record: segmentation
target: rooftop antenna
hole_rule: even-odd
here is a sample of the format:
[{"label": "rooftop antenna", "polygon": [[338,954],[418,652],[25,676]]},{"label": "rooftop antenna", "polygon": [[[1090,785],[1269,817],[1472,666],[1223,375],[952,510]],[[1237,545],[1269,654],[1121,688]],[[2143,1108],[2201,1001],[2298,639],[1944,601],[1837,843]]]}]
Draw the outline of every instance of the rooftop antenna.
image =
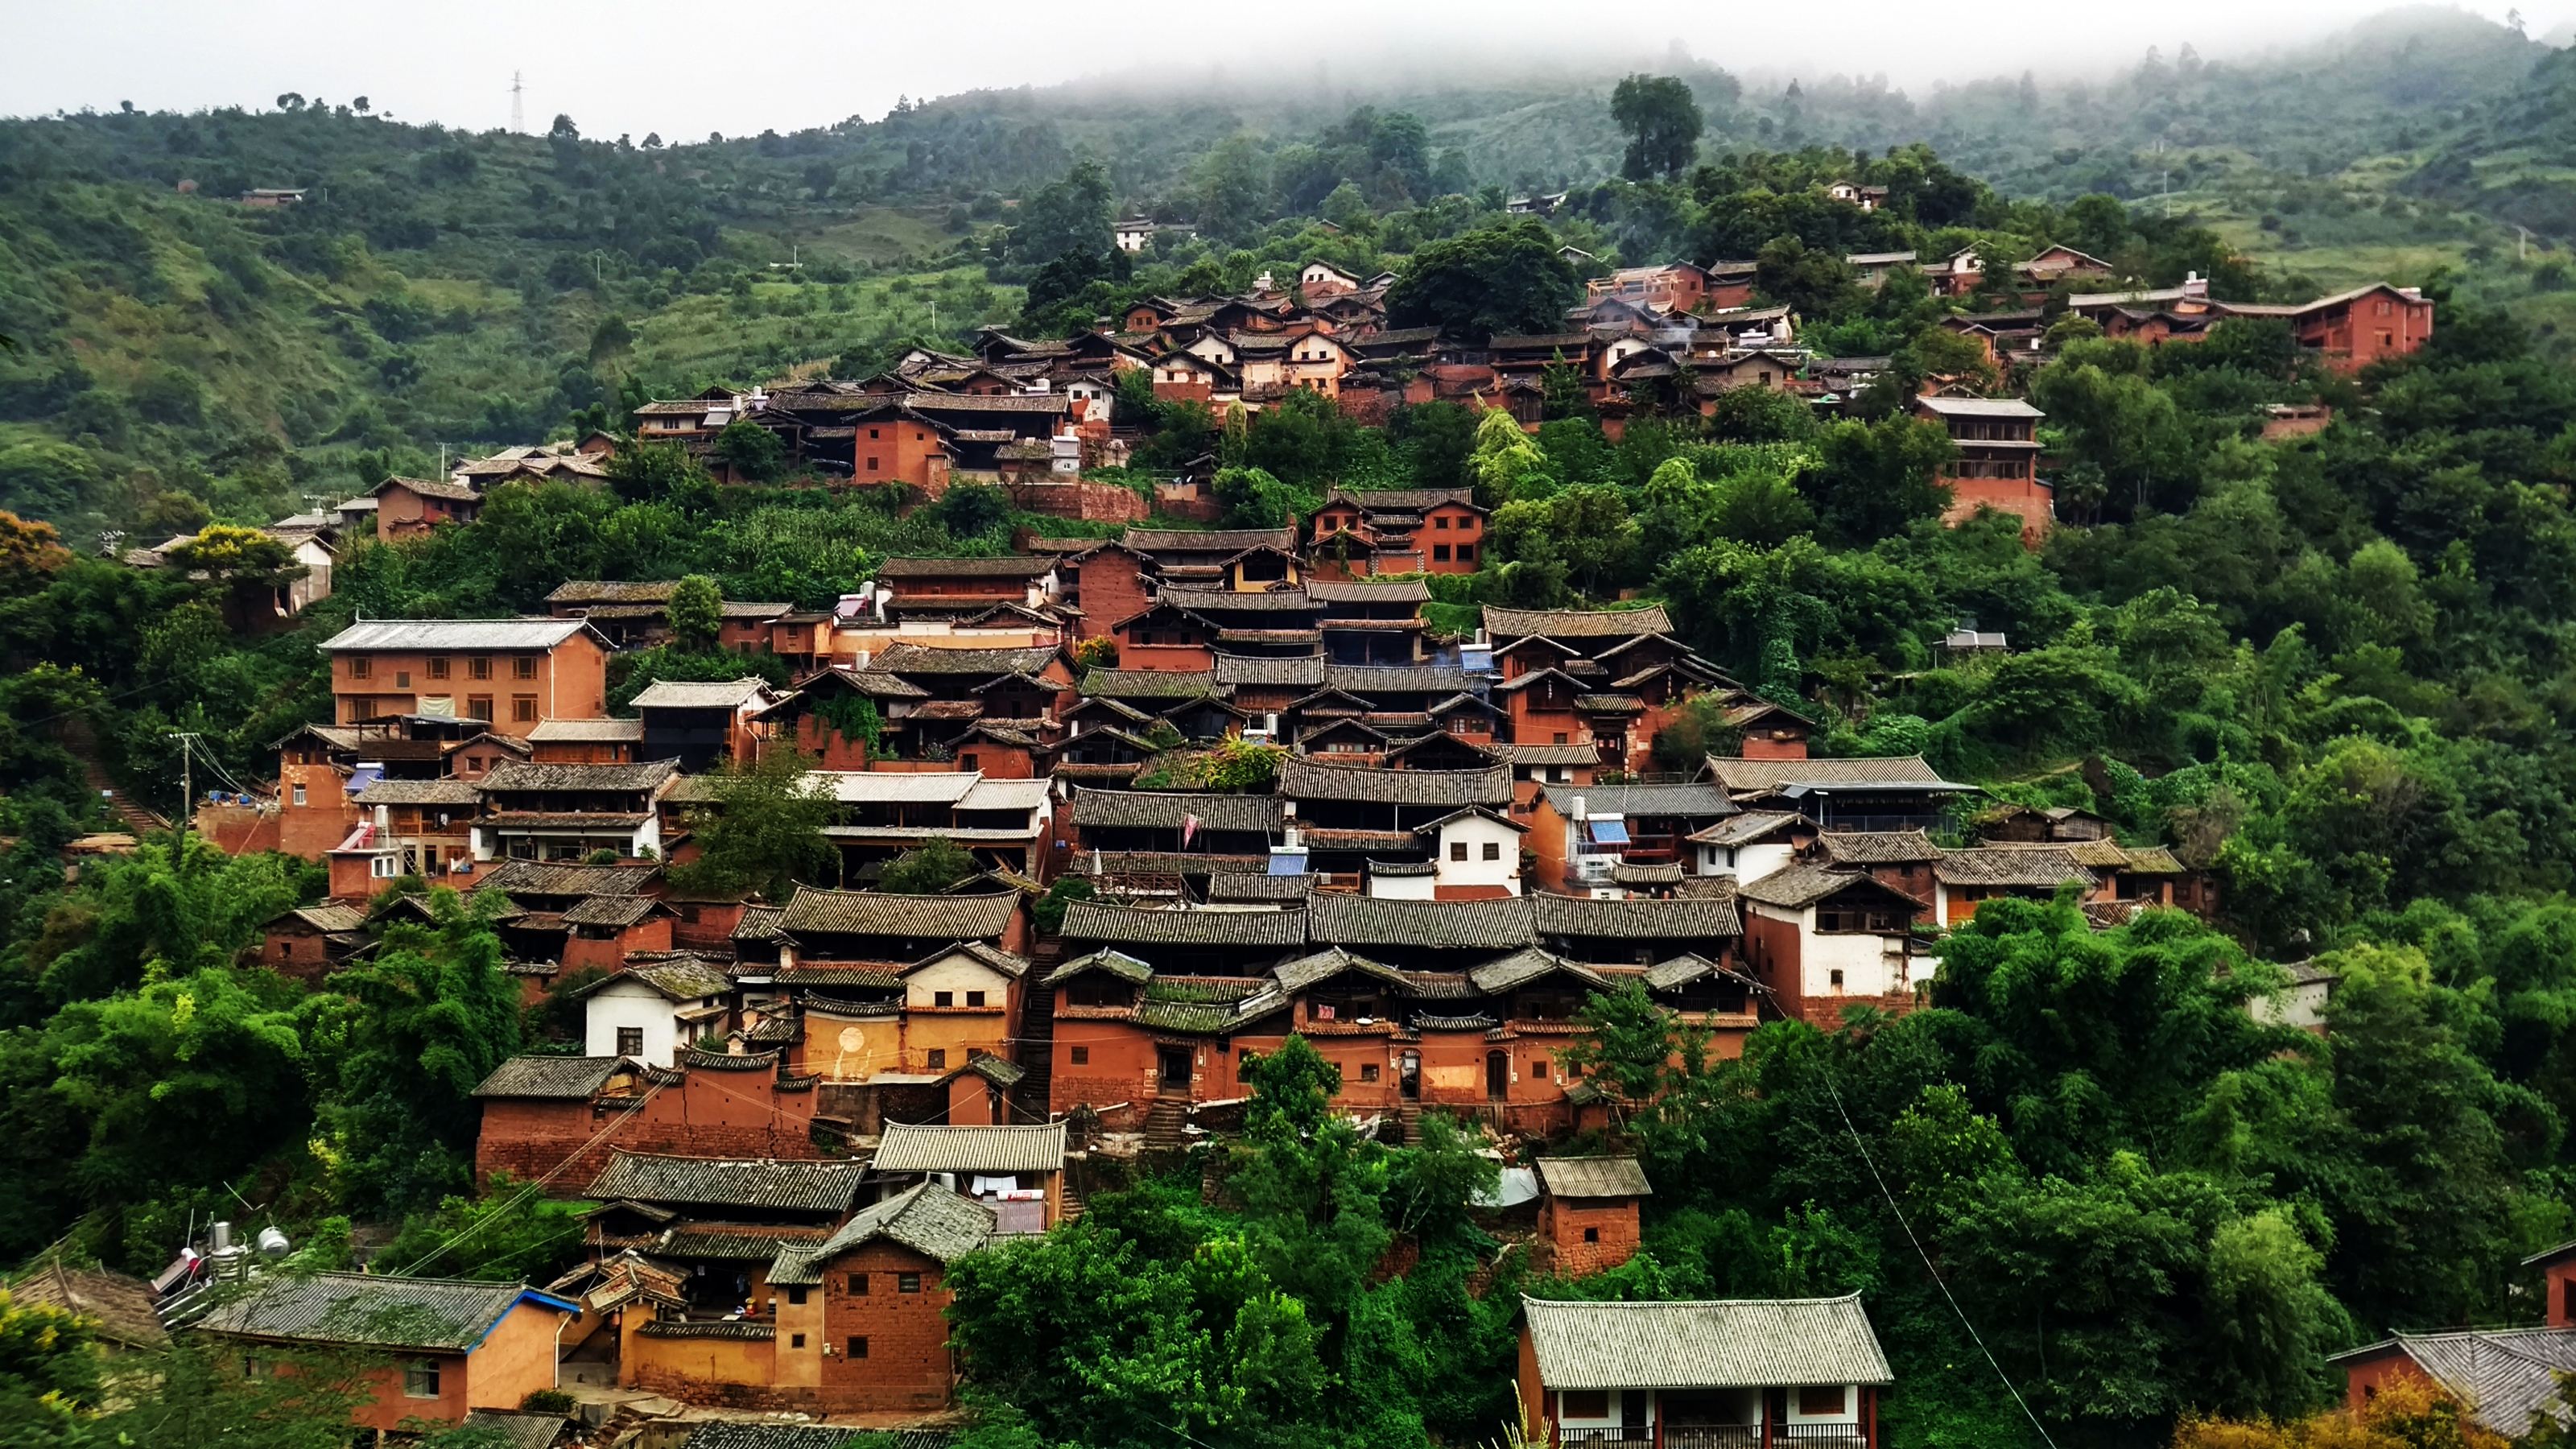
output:
[{"label": "rooftop antenna", "polygon": [[525,129],[522,73],[514,70],[511,88],[511,108],[510,129],[515,134],[523,134]]}]

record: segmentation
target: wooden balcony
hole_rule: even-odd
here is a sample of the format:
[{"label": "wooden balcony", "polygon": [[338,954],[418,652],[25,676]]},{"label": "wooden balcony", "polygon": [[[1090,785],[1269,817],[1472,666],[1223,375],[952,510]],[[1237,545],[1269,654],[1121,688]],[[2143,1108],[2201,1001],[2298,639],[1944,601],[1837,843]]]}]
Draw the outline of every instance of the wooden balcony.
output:
[{"label": "wooden balcony", "polygon": [[1646,1429],[1595,1430],[1587,1429],[1558,1429],[1555,1440],[1560,1449],[1769,1449],[1775,1445],[1811,1446],[1815,1449],[1873,1449],[1868,1427],[1861,1423],[1774,1422],[1730,1425],[1656,1425]]}]

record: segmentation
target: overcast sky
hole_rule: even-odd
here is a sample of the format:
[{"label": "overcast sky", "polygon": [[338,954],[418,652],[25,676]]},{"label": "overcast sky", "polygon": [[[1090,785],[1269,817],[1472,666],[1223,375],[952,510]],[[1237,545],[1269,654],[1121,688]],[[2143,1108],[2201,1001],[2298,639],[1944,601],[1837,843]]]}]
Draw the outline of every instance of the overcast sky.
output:
[{"label": "overcast sky", "polygon": [[[1907,89],[2037,67],[2045,77],[2128,66],[2152,43],[2171,54],[2187,41],[2212,58],[2322,35],[2383,7],[2370,0],[2105,0],[2066,13],[1971,4],[1949,25],[1937,0],[1841,0],[1790,4],[1707,0],[1609,10],[1550,0],[1304,0],[1292,5],[1239,6],[1202,0],[1130,0],[1109,4],[992,0],[931,4],[869,0],[819,8],[649,0],[336,0],[127,0],[107,14],[90,5],[0,0],[8,37],[0,67],[0,112],[19,115],[132,103],[147,110],[269,105],[286,90],[341,103],[361,94],[398,117],[482,129],[508,124],[513,71],[524,73],[529,130],[568,112],[591,137],[660,132],[667,140],[798,128],[882,114],[901,93],[915,97],[1221,62],[1229,75],[1313,75],[1322,54],[1336,83],[1354,81],[1372,56],[1456,68],[1489,51],[1543,63],[1653,58],[1678,39],[1696,55],[1741,72],[1885,74]],[[2523,0],[2534,35],[2561,23],[2564,0]],[[2472,2],[2459,7],[2500,20],[2510,6]]]}]

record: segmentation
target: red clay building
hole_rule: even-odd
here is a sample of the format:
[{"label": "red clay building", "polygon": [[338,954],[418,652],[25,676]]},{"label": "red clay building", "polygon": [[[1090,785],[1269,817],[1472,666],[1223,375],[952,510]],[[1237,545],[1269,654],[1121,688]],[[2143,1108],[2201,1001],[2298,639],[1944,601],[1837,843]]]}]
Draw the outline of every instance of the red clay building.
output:
[{"label": "red clay building", "polygon": [[1953,497],[1942,518],[1951,527],[1989,508],[2018,518],[2025,545],[2036,548],[2053,524],[2053,489],[2037,479],[2036,466],[2040,448],[2035,429],[2044,413],[2019,399],[1923,397],[1915,400],[1916,414],[1944,424],[1957,452],[1938,475]]},{"label": "red clay building", "polygon": [[581,620],[502,619],[498,620],[371,620],[354,623],[321,646],[330,657],[335,721],[344,724],[397,715],[441,715],[485,721],[492,732],[524,738],[546,719],[594,719],[606,716],[606,641]]},{"label": "red clay building", "polygon": [[1553,1273],[1561,1277],[1580,1277],[1619,1266],[1634,1256],[1641,1243],[1641,1200],[1653,1192],[1641,1165],[1632,1157],[1548,1158],[1536,1164],[1541,1193],[1538,1227],[1539,1238],[1550,1246]]}]

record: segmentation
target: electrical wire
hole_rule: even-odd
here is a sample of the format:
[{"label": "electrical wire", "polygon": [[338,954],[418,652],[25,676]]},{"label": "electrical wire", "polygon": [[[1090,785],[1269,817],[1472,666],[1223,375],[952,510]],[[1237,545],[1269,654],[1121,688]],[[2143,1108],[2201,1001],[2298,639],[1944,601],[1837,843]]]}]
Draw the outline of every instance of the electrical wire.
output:
[{"label": "electrical wire", "polygon": [[405,1267],[387,1276],[411,1277],[422,1267],[498,1219],[507,1211],[546,1186],[594,1147],[632,1120],[663,1088],[664,1084],[657,1080],[620,1115],[572,1152],[565,1155],[552,1170],[531,1182],[478,1219],[440,1243]]}]

